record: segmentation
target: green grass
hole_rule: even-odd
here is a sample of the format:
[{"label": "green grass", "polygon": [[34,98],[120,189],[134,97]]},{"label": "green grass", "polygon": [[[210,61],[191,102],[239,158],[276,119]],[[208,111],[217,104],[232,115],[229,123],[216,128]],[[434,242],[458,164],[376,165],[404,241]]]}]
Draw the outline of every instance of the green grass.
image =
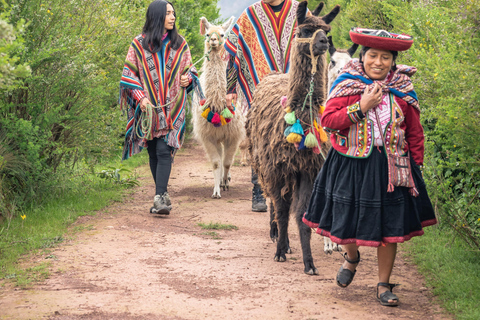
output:
[{"label": "green grass", "polygon": [[425,236],[415,238],[407,244],[402,247],[406,249],[407,253],[418,266],[420,272],[425,276],[428,286],[436,296],[446,310],[455,315],[458,320],[480,319],[480,253],[478,250],[474,251],[454,235],[453,231],[449,229],[434,227],[429,227],[425,229]]},{"label": "green grass", "polygon": [[198,223],[198,227],[199,225],[202,229],[213,230],[238,230],[238,227],[234,226],[236,225],[223,224],[216,222],[215,223],[211,222],[207,224],[205,223]]},{"label": "green grass", "polygon": [[[62,179],[61,176],[50,191],[51,196],[40,205],[36,206],[32,205],[29,209],[22,212],[11,219],[6,219],[0,223],[0,280],[9,279],[18,285],[24,287],[32,281],[42,280],[48,277],[48,268],[42,265],[33,267],[23,263],[33,252],[48,257],[51,249],[66,240],[67,235],[66,231],[78,217],[86,215],[93,215],[98,211],[115,201],[122,201],[124,197],[129,191],[126,186],[116,183],[112,180],[102,179],[91,173],[86,173],[84,169],[76,178]],[[148,163],[147,153],[143,152],[122,163],[118,159],[94,168],[96,173],[107,167],[122,168],[132,170],[140,165]],[[73,232],[80,231],[84,228],[74,228]]]}]

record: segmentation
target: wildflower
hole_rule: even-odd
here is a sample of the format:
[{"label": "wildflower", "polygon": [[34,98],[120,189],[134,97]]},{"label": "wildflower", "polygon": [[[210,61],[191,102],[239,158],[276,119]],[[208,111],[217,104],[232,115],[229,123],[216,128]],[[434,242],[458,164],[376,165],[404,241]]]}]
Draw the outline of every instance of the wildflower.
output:
[{"label": "wildflower", "polygon": [[26,219],[26,215],[21,215],[22,220]]}]

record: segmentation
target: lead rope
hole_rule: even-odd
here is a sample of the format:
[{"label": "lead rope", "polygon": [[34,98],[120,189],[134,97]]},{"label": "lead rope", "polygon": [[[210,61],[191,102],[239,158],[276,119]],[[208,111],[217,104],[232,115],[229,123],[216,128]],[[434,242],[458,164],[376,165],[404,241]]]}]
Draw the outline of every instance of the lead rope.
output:
[{"label": "lead rope", "polygon": [[[320,32],[325,32],[321,29],[318,29],[312,36],[311,38],[295,38],[296,41],[300,43],[308,43],[310,51],[310,56],[312,64],[310,87],[308,92],[306,96],[302,108],[303,112],[308,99],[310,106],[310,126],[312,131],[317,129],[314,127],[313,116],[313,108],[312,110],[313,103],[312,98],[313,100],[314,84],[314,77],[317,71],[317,64],[319,56],[315,56],[313,52],[313,48],[314,42],[316,35]],[[326,160],[326,156],[324,153],[317,139],[317,145],[320,151],[320,153],[323,159]]]},{"label": "lead rope", "polygon": [[[182,86],[181,88],[172,100],[166,104],[154,106],[150,104],[146,104],[146,110],[141,113],[139,120],[136,125],[135,129],[137,134],[141,138],[145,138],[148,140],[152,140],[152,129],[154,110],[163,108],[167,107],[177,100],[179,94],[185,90]],[[191,71],[192,68],[206,58],[210,62],[210,54],[212,49],[211,46],[207,53],[206,53],[198,60],[183,72],[182,75],[184,75]],[[211,35],[205,35],[206,41],[209,41]],[[220,38],[217,32],[217,36]]]}]

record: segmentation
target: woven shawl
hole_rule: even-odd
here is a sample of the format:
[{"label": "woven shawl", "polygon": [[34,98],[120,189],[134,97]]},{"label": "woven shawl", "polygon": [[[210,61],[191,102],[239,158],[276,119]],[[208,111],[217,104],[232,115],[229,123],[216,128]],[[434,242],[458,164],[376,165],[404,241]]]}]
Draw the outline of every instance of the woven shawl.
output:
[{"label": "woven shawl", "polygon": [[[179,149],[183,143],[185,128],[185,108],[187,104],[187,90],[180,87],[180,75],[192,65],[190,52],[185,39],[177,51],[172,49],[169,38],[164,39],[162,50],[153,54],[142,48],[143,36],[139,35],[132,41],[124,67],[120,85],[120,105],[127,108],[127,123],[124,150],[122,159],[126,159],[142,150],[147,144],[147,137],[143,137],[142,133],[137,130],[141,112],[140,106],[134,91],[139,90],[156,106],[167,105],[166,107],[156,109],[156,116],[152,121],[152,127],[153,137],[148,137],[148,139],[161,137],[175,150]],[[193,67],[190,73],[193,80],[193,87],[199,90],[197,71]]]},{"label": "woven shawl", "polygon": [[260,1],[248,7],[241,15],[232,29],[225,44],[225,48],[231,56],[238,80],[240,86],[250,107],[256,85],[263,79],[263,77],[273,71],[287,73],[289,69],[290,51],[296,25],[296,12],[298,5],[297,1],[289,0],[285,0],[284,6],[277,17],[270,6],[262,1]]},{"label": "woven shawl", "polygon": [[[364,71],[363,66],[358,59],[354,59],[345,65],[340,75],[332,85],[329,95],[328,100],[337,97],[356,95],[363,94],[366,87],[375,82],[368,77]],[[415,108],[420,111],[418,99],[410,78],[418,70],[414,67],[410,67],[405,65],[397,65],[397,69],[387,76],[385,80],[381,81],[376,80],[382,87],[383,93],[390,92],[404,100]]]}]

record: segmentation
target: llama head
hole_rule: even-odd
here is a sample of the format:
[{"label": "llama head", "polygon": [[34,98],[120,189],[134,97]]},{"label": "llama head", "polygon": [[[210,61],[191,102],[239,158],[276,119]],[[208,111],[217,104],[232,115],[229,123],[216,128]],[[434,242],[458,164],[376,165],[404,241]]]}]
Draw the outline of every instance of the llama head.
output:
[{"label": "llama head", "polygon": [[333,83],[340,73],[345,65],[351,60],[358,47],[358,44],[353,44],[348,50],[340,49],[337,50],[334,46],[331,35],[328,38],[329,47],[330,61],[328,68],[328,73],[329,87]]},{"label": "llama head", "polygon": [[[307,1],[302,1],[297,8],[297,24],[296,39],[311,39],[312,43],[312,52],[314,56],[318,56],[324,54],[328,48],[327,34],[331,29],[330,23],[333,21],[340,11],[340,6],[336,5],[327,15],[320,17],[319,15],[325,5],[322,1],[312,13],[307,15]],[[310,44],[302,41],[297,41],[298,45],[297,53],[301,53],[310,56],[311,53]]]},{"label": "llama head", "polygon": [[205,49],[208,50],[212,49],[213,50],[218,50],[222,48],[225,41],[225,37],[226,33],[229,29],[234,21],[234,17],[232,15],[224,24],[217,26],[212,24],[204,17],[200,18],[200,31],[201,35],[205,36]]}]

